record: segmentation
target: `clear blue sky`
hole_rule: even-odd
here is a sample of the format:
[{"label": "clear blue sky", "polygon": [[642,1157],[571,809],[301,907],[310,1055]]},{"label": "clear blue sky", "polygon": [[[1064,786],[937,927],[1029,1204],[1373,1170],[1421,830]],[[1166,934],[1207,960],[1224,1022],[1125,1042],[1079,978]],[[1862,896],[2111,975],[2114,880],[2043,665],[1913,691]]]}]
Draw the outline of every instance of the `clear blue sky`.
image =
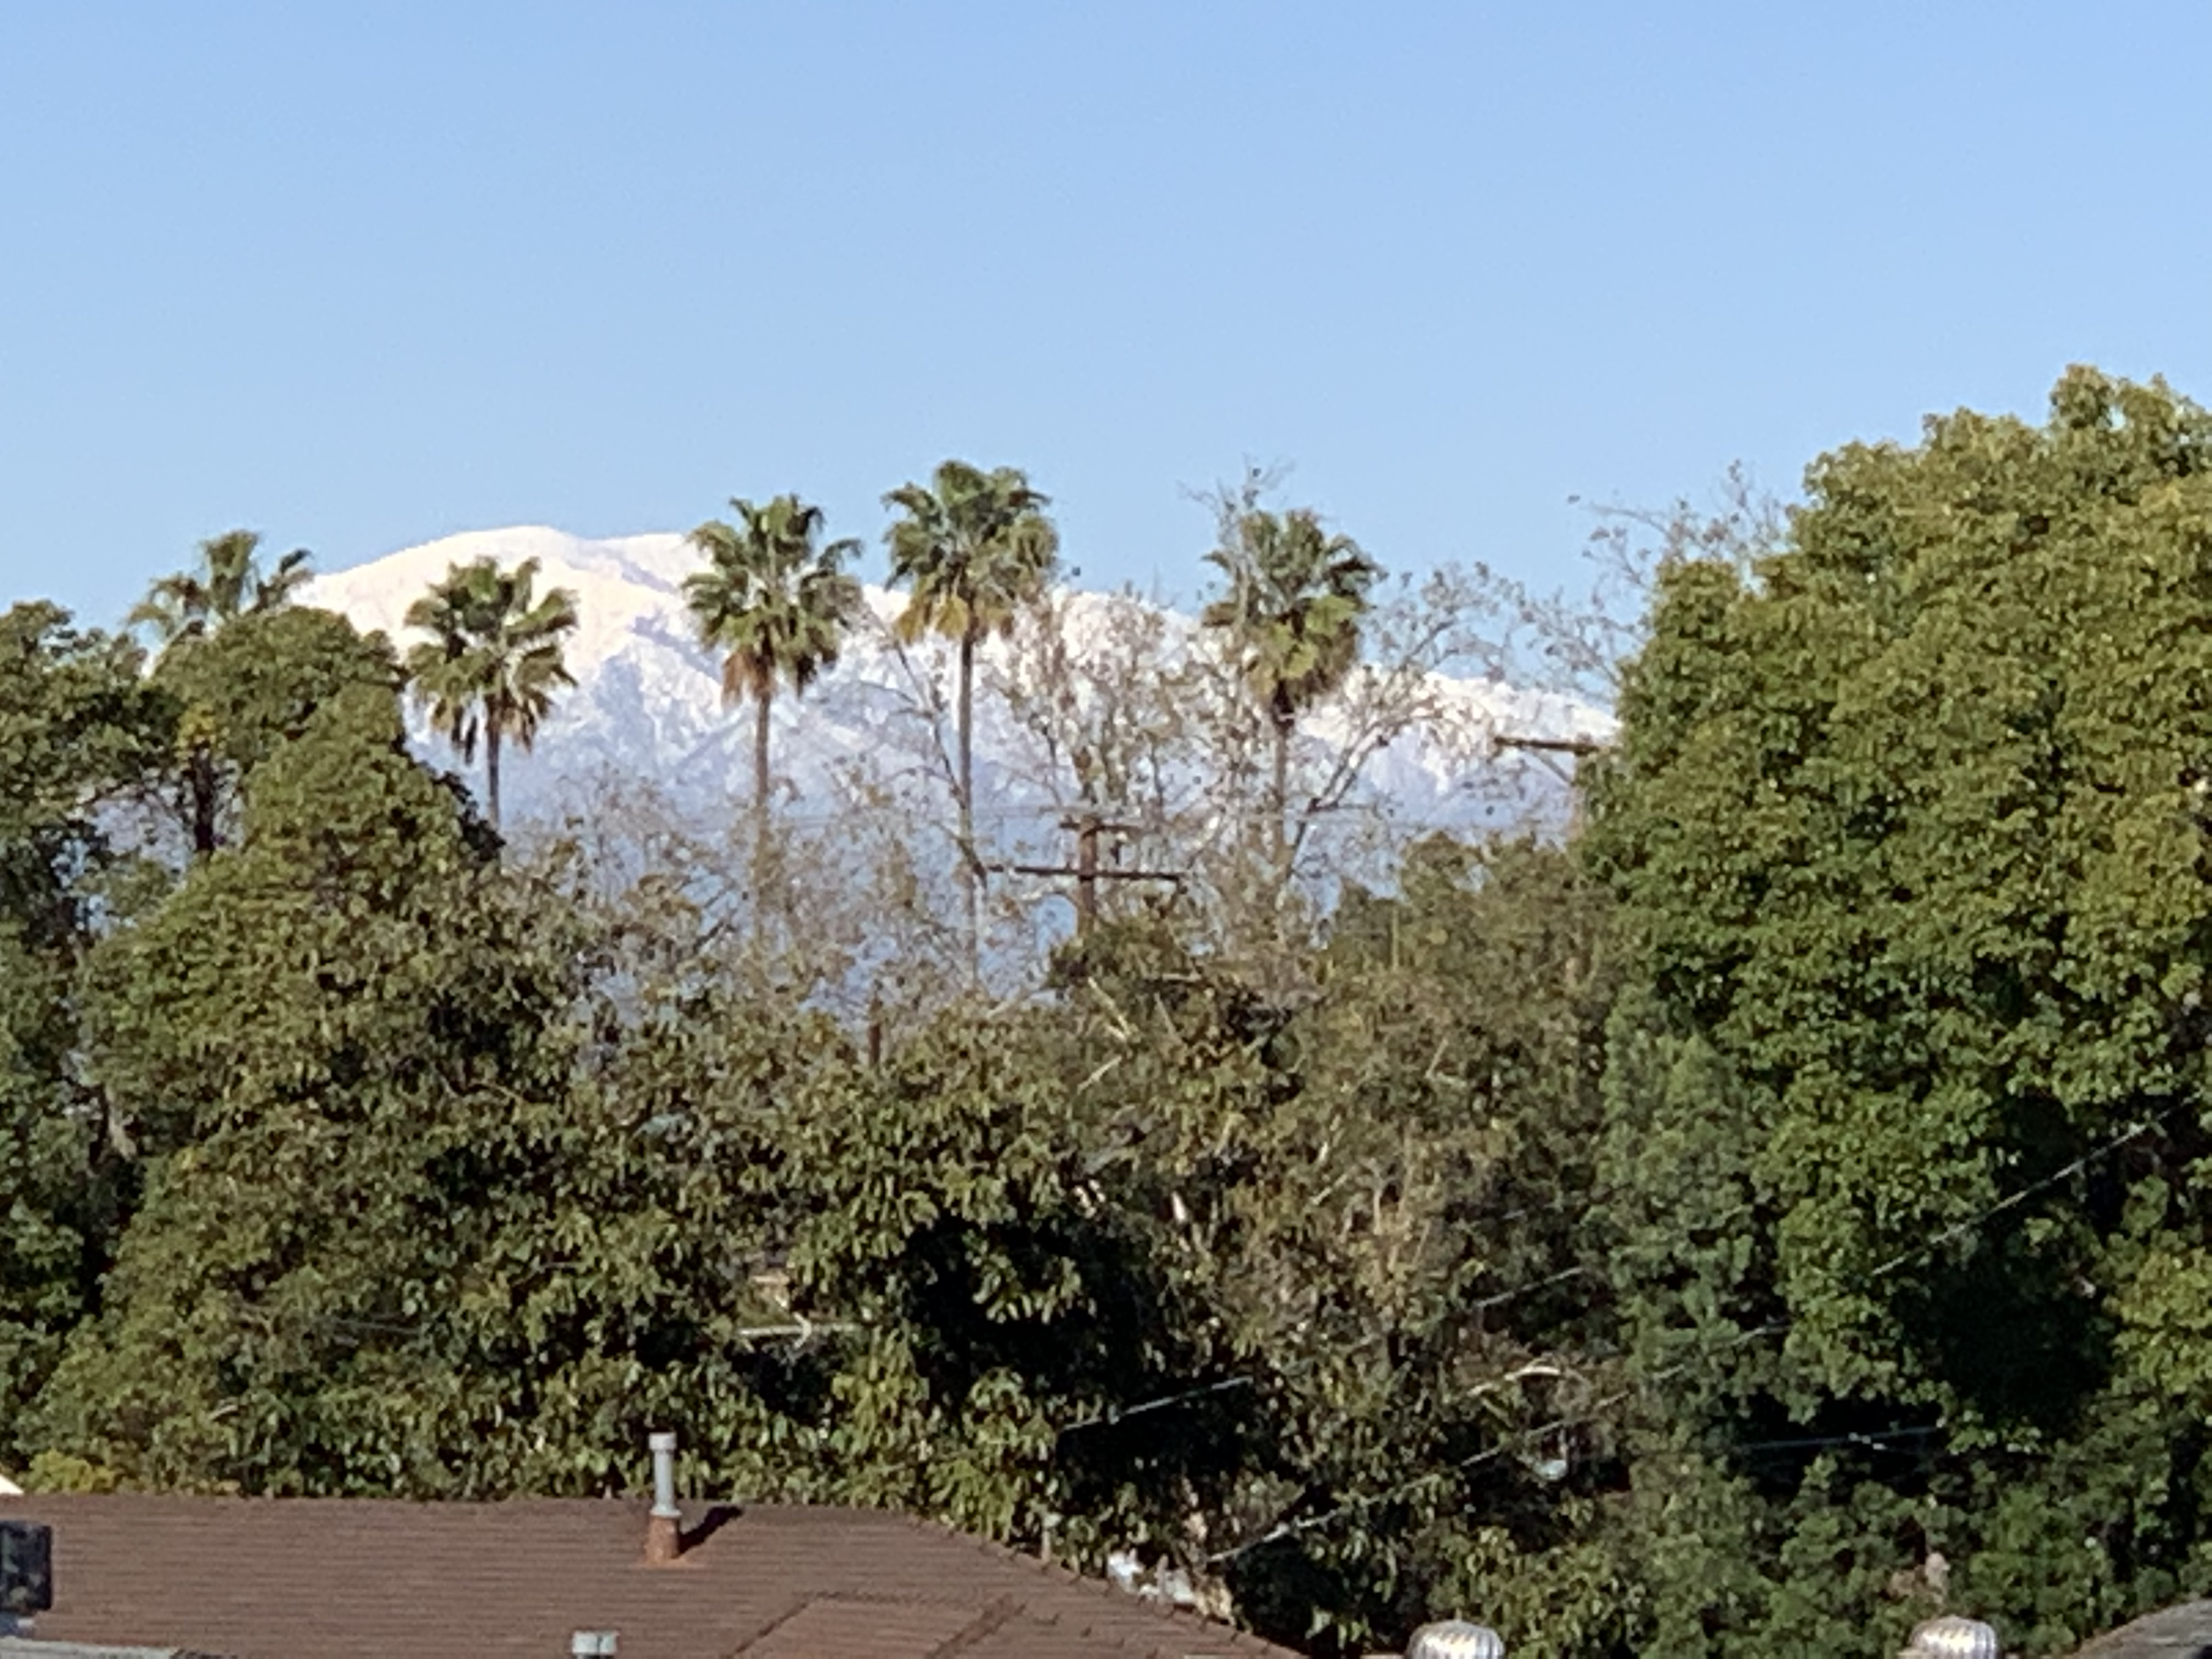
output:
[{"label": "clear blue sky", "polygon": [[691,526],[734,495],[797,489],[827,505],[835,532],[877,535],[879,493],[949,454],[1024,465],[1057,499],[1068,552],[1088,580],[1194,588],[1207,525],[1180,493],[1256,459],[1294,464],[1291,487],[1396,566],[1480,556],[1537,580],[1568,574],[1587,526],[1568,496],[1650,502],[1706,489],[1735,458],[1784,489],[1820,449],[1855,436],[1911,435],[1923,412],[1966,404],[2036,411],[2061,368],[2083,359],[2212,399],[2212,4],[1801,4],[834,3],[37,4],[0,5],[0,600],[46,593],[106,621],[202,537],[243,523],[335,568],[454,530],[543,521],[589,535]]}]

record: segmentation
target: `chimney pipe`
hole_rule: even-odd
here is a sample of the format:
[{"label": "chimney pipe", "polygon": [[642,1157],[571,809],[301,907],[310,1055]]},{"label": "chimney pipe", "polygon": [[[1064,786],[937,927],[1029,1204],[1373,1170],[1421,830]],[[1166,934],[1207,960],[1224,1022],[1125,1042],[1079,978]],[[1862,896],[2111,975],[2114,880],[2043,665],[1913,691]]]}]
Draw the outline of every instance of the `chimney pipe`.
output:
[{"label": "chimney pipe", "polygon": [[681,1514],[676,1501],[674,1461],[678,1437],[672,1432],[657,1431],[649,1435],[648,1443],[653,1462],[654,1500],[648,1521],[645,1554],[648,1565],[665,1565],[675,1562],[682,1553]]}]

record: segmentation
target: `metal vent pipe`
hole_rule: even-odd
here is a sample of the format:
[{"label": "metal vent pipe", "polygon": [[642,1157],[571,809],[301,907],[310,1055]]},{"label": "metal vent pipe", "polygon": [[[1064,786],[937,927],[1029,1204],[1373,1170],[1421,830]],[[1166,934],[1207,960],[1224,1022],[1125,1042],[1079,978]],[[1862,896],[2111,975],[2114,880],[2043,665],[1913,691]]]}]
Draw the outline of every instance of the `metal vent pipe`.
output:
[{"label": "metal vent pipe", "polygon": [[654,1500],[653,1512],[657,1516],[673,1518],[681,1515],[677,1504],[674,1462],[678,1437],[673,1432],[659,1431],[650,1434],[648,1442],[652,1457]]},{"label": "metal vent pipe", "polygon": [[683,1553],[684,1542],[681,1512],[677,1504],[674,1462],[677,1437],[673,1432],[654,1431],[647,1437],[653,1467],[653,1503],[648,1517],[645,1546],[645,1559],[649,1565],[664,1566],[675,1563]]}]

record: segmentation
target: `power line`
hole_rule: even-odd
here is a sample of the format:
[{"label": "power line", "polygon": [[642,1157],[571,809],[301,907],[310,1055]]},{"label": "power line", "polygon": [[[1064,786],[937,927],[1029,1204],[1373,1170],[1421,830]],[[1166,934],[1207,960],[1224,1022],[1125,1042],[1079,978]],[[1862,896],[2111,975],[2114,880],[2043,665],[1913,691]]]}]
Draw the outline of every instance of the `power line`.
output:
[{"label": "power line", "polygon": [[1579,1264],[1535,1280],[1528,1282],[1507,1291],[1479,1299],[1468,1305],[1468,1311],[1485,1311],[1516,1299],[1522,1296],[1577,1278],[1593,1274],[1596,1269],[1585,1264]]},{"label": "power line", "polygon": [[1097,920],[1099,883],[1103,880],[1167,884],[1178,888],[1191,872],[1184,870],[1127,868],[1115,866],[1102,866],[1099,860],[1101,835],[1123,836],[1145,833],[1145,825],[1109,822],[1093,811],[1061,817],[1060,827],[1076,836],[1076,849],[1073,862],[1058,866],[1024,862],[983,862],[977,866],[986,872],[1012,873],[1056,879],[1073,878],[1078,933],[1087,933]]},{"label": "power line", "polygon": [[1791,1449],[1817,1449],[1848,1446],[1885,1450],[1892,1441],[1928,1438],[1943,1432],[1940,1425],[1923,1425],[1913,1427],[1899,1427],[1872,1432],[1849,1432],[1834,1436],[1787,1438],[1741,1443],[1735,1449],[1744,1452]]},{"label": "power line", "polygon": [[[1108,1425],[1230,1390],[1254,1386],[1261,1379],[1255,1374],[1247,1373],[1151,1399],[1132,1406],[1107,1408],[1093,1415],[1064,1425],[1056,1433],[1065,1436],[1093,1427]],[[1486,1311],[1543,1289],[1596,1271],[1587,1265],[1578,1265],[1492,1294],[1468,1304],[1467,1312]]]},{"label": "power line", "polygon": [[[1576,1415],[1559,1417],[1510,1436],[1483,1451],[1386,1490],[1355,1498],[1319,1514],[1279,1523],[1249,1540],[1207,1555],[1208,1565],[1231,1561],[1273,1542],[1300,1535],[1378,1504],[1401,1499],[1442,1480],[1458,1477],[1544,1437],[1588,1424],[1651,1386],[1677,1376],[1720,1354],[1790,1329],[1796,1320],[1787,1316],[1740,1332],[1705,1353],[1668,1365],[1593,1403]],[[2134,1124],[2045,1176],[2004,1197],[1981,1212],[1880,1264],[1868,1277],[1884,1278],[2026,1201],[2073,1178],[2094,1163],[2142,1137],[2178,1113],[2187,1102],[2176,1101],[2163,1112]]]},{"label": "power line", "polygon": [[1110,1407],[1099,1413],[1065,1425],[1057,1431],[1061,1437],[1094,1427],[1116,1425],[1133,1418],[1163,1410],[1198,1399],[1255,1385],[1257,1378],[1249,1373],[1193,1388],[1125,1407]]},{"label": "power line", "polygon": [[[2081,1171],[2092,1162],[2147,1133],[2161,1118],[2139,1124],[2041,1180],[1999,1200],[1980,1213],[1936,1235],[1914,1249],[1881,1264],[1869,1277],[1881,1278]],[[1259,1376],[1248,1373],[1181,1389],[1124,1407],[1111,1407],[1061,1426],[1055,1433],[1063,1437],[1096,1427],[1109,1426],[1204,1398],[1256,1385]],[[1467,1305],[1469,1312],[1487,1311],[1553,1285],[1596,1273],[1589,1264],[1578,1264],[1484,1297]],[[1875,1437],[1857,1434],[1799,1440],[1752,1443],[1744,1450],[1849,1444],[1874,1444],[1893,1435],[1936,1433],[1934,1429],[1888,1431]],[[1564,1418],[1519,1432],[1522,1438],[1533,1438],[1583,1423],[1638,1391],[1634,1386],[1595,1403],[1577,1418]],[[1511,1446],[1504,1443],[1408,1485],[1405,1491],[1445,1474],[1463,1472],[1504,1454]],[[1785,1329],[1790,1322],[1784,1319],[1740,1333],[1715,1352],[1723,1352]],[[1652,1374],[1640,1387],[1678,1375],[1690,1362],[1680,1362]],[[1333,1511],[1300,1524],[1299,1529],[1332,1519],[1341,1511]],[[816,1331],[852,1328],[833,1323],[812,1327]],[[1239,1552],[1258,1547],[1265,1539],[1239,1547]],[[1564,1208],[1564,1202],[1538,1208]],[[1364,1502],[1384,1501],[1387,1493]]]}]

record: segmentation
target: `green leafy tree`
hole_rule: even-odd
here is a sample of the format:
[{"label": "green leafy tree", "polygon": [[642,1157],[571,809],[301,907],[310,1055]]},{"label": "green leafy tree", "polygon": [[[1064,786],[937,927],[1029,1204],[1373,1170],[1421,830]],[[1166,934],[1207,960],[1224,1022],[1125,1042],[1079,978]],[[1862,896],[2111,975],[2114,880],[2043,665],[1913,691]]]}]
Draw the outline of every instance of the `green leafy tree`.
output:
[{"label": "green leafy tree", "polygon": [[1249,1615],[1282,1639],[1335,1650],[1395,1647],[1425,1618],[1474,1609],[1510,1626],[1525,1646],[1600,1644],[1619,1632],[1618,1597],[1578,1582],[1620,1577],[1601,1520],[1621,1476],[1619,1413],[1595,1405],[1617,1391],[1616,1349],[1600,1238],[1583,1223],[1594,1188],[1604,1021],[1613,993],[1606,897],[1560,850],[1522,842],[1475,848],[1437,837],[1413,849],[1389,896],[1351,893],[1331,921],[1329,943],[1268,1048],[1277,1079],[1245,1142],[1259,1161],[1250,1189],[1228,1186],[1213,1202],[1250,1218],[1233,1234],[1231,1325],[1271,1369],[1259,1479],[1248,1479],[1227,1570]]},{"label": "green leafy tree", "polygon": [[773,701],[781,686],[800,697],[822,672],[835,665],[847,629],[861,603],[860,585],[841,567],[860,550],[855,539],[822,544],[823,514],[819,508],[785,494],[762,506],[735,498],[731,504],[737,523],[713,520],[692,532],[689,541],[708,559],[708,568],[685,579],[684,593],[704,645],[723,653],[723,695],[730,703],[749,697],[755,702],[754,791],[757,850],[767,846],[771,797],[770,727]]},{"label": "green leafy tree", "polygon": [[130,617],[129,626],[149,628],[164,647],[179,640],[208,637],[243,617],[264,613],[290,604],[309,576],[309,553],[296,549],[283,556],[273,570],[264,574],[259,559],[260,537],[255,532],[237,529],[200,544],[201,565],[197,570],[173,574],[158,580]]},{"label": "green leafy tree", "polygon": [[684,1420],[706,1480],[767,1498],[899,1504],[1091,1566],[1121,1547],[1185,1562],[1212,1606],[1334,1651],[1397,1636],[1441,1603],[1521,1585],[1528,1607],[1607,1561],[1579,1518],[1609,1468],[1602,1434],[1522,1443],[1602,1369],[1603,1310],[1574,1291],[1593,1265],[1570,1224],[1588,1176],[1601,905],[1558,853],[1426,848],[1397,896],[1348,906],[1312,1003],[1271,1002],[1151,922],[1102,924],[1063,957],[1054,995],[985,1020],[951,1012],[865,1064],[842,1032],[701,949],[696,892],[648,878],[613,902],[596,867],[492,858],[453,798],[404,756],[391,702],[356,688],[256,771],[240,841],[100,952],[93,1030],[100,1071],[149,1149],[146,1191],[94,1324],[81,1329],[31,1419],[40,1480],[256,1491],[475,1496],[604,1489],[656,1417]]},{"label": "green leafy tree", "polygon": [[1277,865],[1287,865],[1291,750],[1300,718],[1341,687],[1360,660],[1361,620],[1370,607],[1369,592],[1382,571],[1348,537],[1329,534],[1310,509],[1294,508],[1282,514],[1250,507],[1227,515],[1227,534],[1206,556],[1223,574],[1225,591],[1206,605],[1200,621],[1231,641],[1242,677],[1267,723],[1272,741],[1270,837]]},{"label": "green leafy tree", "polygon": [[[1053,1000],[984,1021],[955,1012],[906,1041],[863,1085],[866,1109],[793,1127],[787,1175],[806,1194],[790,1267],[807,1306],[851,1320],[833,1469],[851,1496],[915,1508],[1096,1566],[1113,1547],[1181,1562],[1210,1598],[1279,1636],[1360,1652],[1466,1594],[1545,1607],[1540,1589],[1613,1564],[1581,1516],[1614,1479],[1610,1424],[1529,1437],[1547,1416],[1606,1389],[1607,1322],[1597,1245],[1574,1225],[1589,1197],[1607,973],[1597,957],[1606,902],[1557,851],[1512,847],[1488,858],[1441,843],[1423,851],[1400,899],[1366,896],[1346,911],[1312,998],[1273,1000],[1153,922],[1103,921],[1062,954]],[[1547,1617],[1618,1628],[1601,1595]]]},{"label": "green leafy tree", "polygon": [[948,459],[937,468],[928,486],[910,483],[886,495],[884,502],[901,515],[887,532],[891,582],[908,586],[911,597],[894,626],[909,641],[933,633],[953,641],[957,647],[956,781],[961,854],[969,879],[971,936],[978,927],[974,826],[973,698],[975,654],[984,640],[1010,631],[1023,607],[1042,596],[1057,566],[1059,534],[1045,511],[1050,500],[1030,486],[1024,472],[1008,466],[986,471],[963,462]]},{"label": "green leafy tree", "polygon": [[130,1204],[131,1185],[101,1093],[84,1073],[77,974],[106,915],[128,905],[131,860],[112,838],[118,810],[163,765],[169,722],[161,700],[144,684],[140,652],[127,640],[76,630],[57,607],[34,603],[0,612],[0,1462],[18,1469],[23,1409],[52,1367],[72,1327],[97,1304],[100,1272]]},{"label": "green leafy tree", "polygon": [[395,697],[357,688],[331,702],[256,775],[239,845],[198,868],[160,911],[104,945],[93,976],[99,1070],[149,1147],[145,1201],[122,1245],[99,1322],[82,1329],[32,1419],[42,1477],[205,1490],[462,1497],[599,1491],[621,1480],[647,1425],[683,1419],[742,1490],[767,1490],[760,1460],[783,1440],[765,1396],[793,1368],[747,1344],[746,1267],[779,1212],[780,1121],[849,1050],[805,1016],[733,1007],[682,971],[646,978],[580,908],[572,883],[503,869],[459,798],[405,754]]},{"label": "green leafy tree", "polygon": [[[1635,982],[1615,1018],[1607,1149],[1619,1292],[1682,1502],[1641,1544],[1655,1623],[1644,1652],[1855,1651],[1948,1598],[2032,1651],[2056,1651],[2198,1579],[2212,1554],[2203,1339],[2208,1237],[2205,979],[2212,952],[2204,781],[2212,725],[2212,417],[2167,391],[2075,369],[2057,384],[2045,424],[1964,411],[1929,422],[1918,445],[1852,445],[1816,462],[1784,548],[1748,568],[1689,558],[1662,573],[1650,640],[1625,678],[1620,744],[1597,763],[1589,854],[1620,896]],[[1736,1517],[1697,1533],[1699,1510]]]},{"label": "green leafy tree", "polygon": [[[161,665],[184,661],[241,619],[261,617],[289,606],[308,576],[309,553],[301,549],[287,553],[265,574],[260,566],[258,534],[239,529],[201,543],[199,568],[160,578],[130,616],[128,626],[150,629],[160,646]],[[204,857],[217,845],[223,791],[217,743],[207,711],[188,702],[179,723],[187,824],[195,855]]]},{"label": "green leafy tree", "polygon": [[299,736],[317,708],[350,685],[392,690],[398,683],[398,670],[387,643],[379,635],[362,636],[340,615],[311,607],[287,606],[240,615],[218,631],[179,641],[165,652],[150,676],[153,687],[170,700],[187,757],[185,792],[196,856],[206,857],[235,830],[240,797],[252,771],[285,743]]},{"label": "green leafy tree", "polygon": [[557,587],[539,597],[534,592],[539,562],[528,558],[510,571],[487,558],[450,568],[447,576],[409,607],[406,625],[432,636],[411,647],[404,662],[414,697],[429,711],[433,724],[471,763],[481,739],[485,758],[487,812],[495,829],[501,819],[501,767],[503,745],[510,740],[529,751],[559,689],[574,684],[563,660],[564,641],[579,623],[574,594]]}]

